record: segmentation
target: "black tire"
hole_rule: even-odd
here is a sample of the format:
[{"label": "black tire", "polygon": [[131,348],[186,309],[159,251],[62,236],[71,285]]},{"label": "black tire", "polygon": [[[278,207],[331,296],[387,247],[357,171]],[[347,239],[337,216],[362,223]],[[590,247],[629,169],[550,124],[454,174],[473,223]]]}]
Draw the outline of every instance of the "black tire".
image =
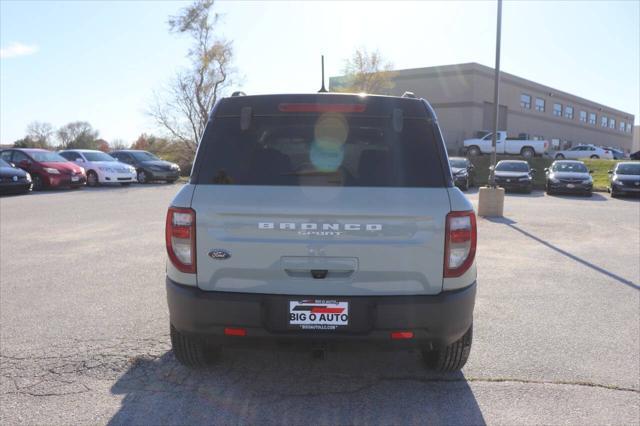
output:
[{"label": "black tire", "polygon": [[612,198],[617,198],[619,196],[618,192],[617,194],[613,188],[610,190],[610,194]]},{"label": "black tire", "polygon": [[476,146],[471,146],[467,151],[469,156],[474,157],[479,156],[482,154],[480,149]]},{"label": "black tire", "polygon": [[464,185],[463,185],[460,187],[461,191],[465,192],[466,191],[469,189],[469,181],[467,180]]},{"label": "black tire", "polygon": [[96,187],[100,185],[97,173],[95,171],[91,170],[87,173],[87,183],[86,181],[87,186],[92,187]]},{"label": "black tire", "polygon": [[589,158],[594,159],[598,159],[601,158],[597,155],[593,155]]},{"label": "black tire", "polygon": [[547,185],[545,189],[546,194],[549,195],[553,195],[553,192],[549,185]]},{"label": "black tire", "polygon": [[217,358],[219,351],[214,348],[208,347],[204,341],[182,334],[171,325],[170,328],[170,334],[173,353],[178,361],[185,366],[193,368],[202,368],[212,364]]},{"label": "black tire", "polygon": [[32,177],[32,189],[35,191],[40,191],[44,189],[44,185],[42,179],[39,175],[35,174]]},{"label": "black tire", "polygon": [[137,179],[138,183],[143,184],[145,184],[149,182],[149,179],[147,173],[144,169],[141,169],[137,171]]},{"label": "black tire", "polygon": [[555,157],[556,160],[561,160],[565,159],[565,156],[562,154],[557,154]]},{"label": "black tire", "polygon": [[472,324],[467,331],[460,339],[446,347],[436,350],[431,350],[423,351],[423,358],[427,368],[441,372],[452,371],[457,371],[463,368],[469,357],[472,344],[473,328]]},{"label": "black tire", "polygon": [[535,152],[532,148],[528,147],[523,147],[520,152],[523,157],[527,159],[529,159],[534,158],[535,154]]}]

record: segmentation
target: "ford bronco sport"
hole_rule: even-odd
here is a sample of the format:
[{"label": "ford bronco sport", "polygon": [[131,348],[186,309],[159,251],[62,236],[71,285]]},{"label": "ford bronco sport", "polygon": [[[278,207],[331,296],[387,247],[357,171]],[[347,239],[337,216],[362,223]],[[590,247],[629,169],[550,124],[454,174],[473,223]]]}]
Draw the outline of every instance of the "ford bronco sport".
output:
[{"label": "ford bronco sport", "polygon": [[170,317],[171,340],[176,359],[188,366],[204,366],[221,347],[251,343],[306,341],[325,345],[339,343],[422,350],[427,367],[442,371],[461,369],[468,358],[472,340],[472,319],[476,289],[476,221],[472,205],[453,184],[444,143],[435,114],[427,101],[410,96],[396,97],[335,94],[234,96],[220,100],[213,109],[197,153],[190,180],[173,199],[166,219],[167,275],[166,284]]}]

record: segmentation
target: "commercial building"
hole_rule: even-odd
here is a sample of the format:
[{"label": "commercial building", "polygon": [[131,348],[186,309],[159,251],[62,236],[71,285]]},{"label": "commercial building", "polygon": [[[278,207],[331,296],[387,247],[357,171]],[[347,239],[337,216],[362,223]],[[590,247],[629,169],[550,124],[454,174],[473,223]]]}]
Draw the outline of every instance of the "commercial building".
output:
[{"label": "commercial building", "polygon": [[[632,151],[632,133],[635,115],[501,71],[499,102],[499,129],[507,131],[510,136],[550,140],[552,150],[564,149],[583,143],[617,147],[627,152]],[[494,69],[475,63],[462,64],[393,71],[394,86],[388,94],[400,95],[407,91],[414,92],[417,96],[427,98],[436,111],[448,149],[452,152],[458,152],[463,145],[463,140],[484,134],[493,127],[493,110]],[[344,77],[331,77],[330,88],[340,87],[344,82]]]}]

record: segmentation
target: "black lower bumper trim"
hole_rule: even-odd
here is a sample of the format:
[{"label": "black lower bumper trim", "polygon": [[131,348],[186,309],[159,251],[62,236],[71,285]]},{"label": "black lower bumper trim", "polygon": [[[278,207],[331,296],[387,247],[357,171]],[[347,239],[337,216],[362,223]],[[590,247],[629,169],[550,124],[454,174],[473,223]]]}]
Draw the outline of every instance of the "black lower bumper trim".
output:
[{"label": "black lower bumper trim", "polygon": [[[171,322],[176,329],[185,334],[200,336],[221,345],[243,345],[250,341],[276,341],[280,342],[306,340],[362,343],[366,342],[401,347],[445,346],[457,340],[471,327],[475,301],[476,283],[459,290],[444,292],[437,295],[393,296],[344,296],[278,295],[208,291],[203,291],[196,287],[181,285],[167,278],[166,287]],[[332,330],[307,330],[293,329],[288,324],[288,311],[289,301],[311,298],[349,301],[350,317],[349,326],[342,329]],[[239,327],[247,329],[246,337],[224,336],[224,327]],[[404,340],[390,340],[391,331],[412,331],[415,338]]]}]

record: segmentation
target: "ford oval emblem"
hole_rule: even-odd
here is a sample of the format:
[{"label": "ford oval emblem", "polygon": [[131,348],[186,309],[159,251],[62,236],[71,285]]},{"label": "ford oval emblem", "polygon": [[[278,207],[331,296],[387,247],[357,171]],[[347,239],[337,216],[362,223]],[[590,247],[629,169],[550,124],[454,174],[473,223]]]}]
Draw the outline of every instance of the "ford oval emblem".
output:
[{"label": "ford oval emblem", "polygon": [[219,260],[225,260],[231,257],[231,255],[228,251],[221,249],[214,249],[209,252],[209,256],[214,259]]}]

